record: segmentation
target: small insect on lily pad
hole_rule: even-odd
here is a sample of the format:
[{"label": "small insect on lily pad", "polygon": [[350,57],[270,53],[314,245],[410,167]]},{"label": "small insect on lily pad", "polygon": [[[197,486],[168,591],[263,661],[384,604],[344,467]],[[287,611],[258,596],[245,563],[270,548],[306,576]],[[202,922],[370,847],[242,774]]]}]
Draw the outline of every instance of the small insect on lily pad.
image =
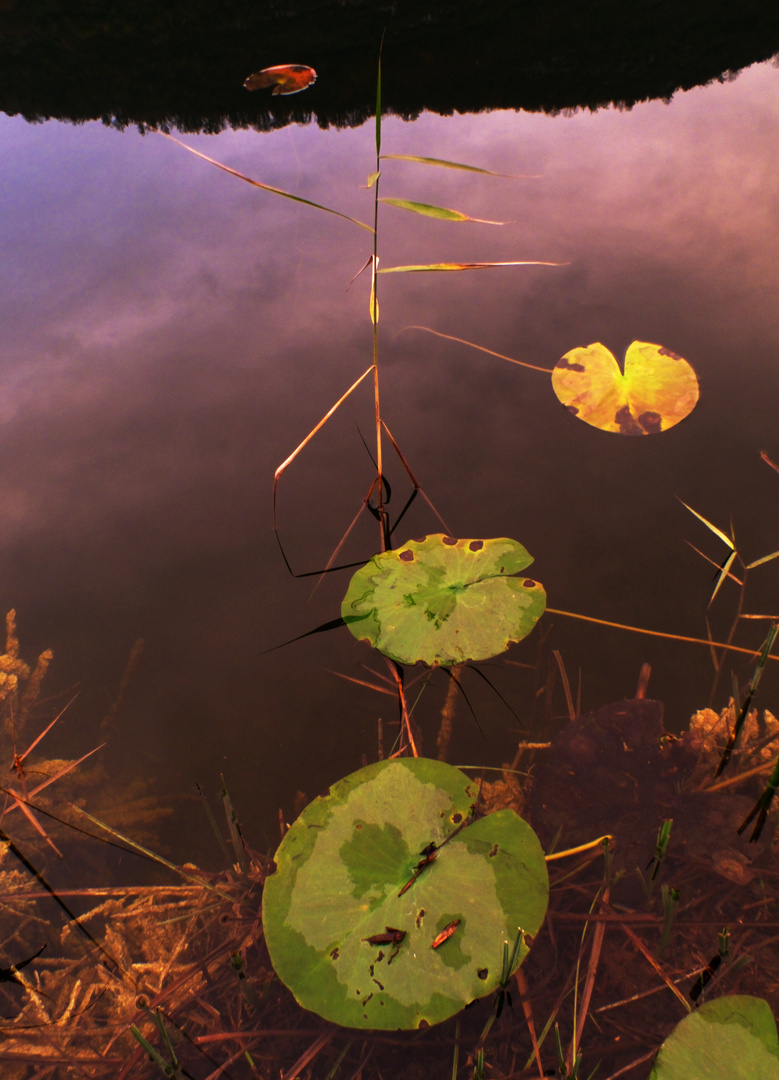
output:
[{"label": "small insect on lily pad", "polygon": [[728,995],[706,1003],[682,1019],[660,1048],[649,1080],[691,1080],[695,1077],[734,1080],[779,1080],[779,1041],[776,1024],[769,1004],[764,999],[743,995]]},{"label": "small insect on lily pad", "polygon": [[545,609],[546,595],[542,585],[521,573],[534,561],[525,548],[515,540],[504,538],[468,540],[437,534],[410,541],[398,549],[381,553],[354,574],[342,603],[342,616],[353,635],[398,662],[449,665],[492,658],[529,634]]},{"label": "small insect on lily pad", "polygon": [[692,411],[698,401],[699,387],[695,372],[687,361],[664,347],[635,340],[626,351],[623,373],[612,353],[600,343],[574,349],[565,354],[553,369],[552,384],[557,397],[573,415],[602,430],[631,436],[660,433],[676,425]]},{"label": "small insect on lily pad", "polygon": [[272,95],[287,95],[297,93],[309,87],[317,79],[316,71],[310,66],[298,64],[284,64],[263,69],[249,76],[243,84],[246,89],[251,90],[272,87]]},{"label": "small insect on lily pad", "polygon": [[521,930],[520,963],[546,915],[548,878],[543,851],[532,828],[510,809],[474,820],[478,785],[453,766],[427,759],[408,758],[377,762],[335,783],[327,794],[311,803],[287,832],[275,856],[276,872],[265,881],[262,914],[265,939],[275,971],[303,1007],[343,1026],[386,1030],[420,1028],[444,1021],[474,1000],[495,991],[501,982],[504,942],[512,946]]}]

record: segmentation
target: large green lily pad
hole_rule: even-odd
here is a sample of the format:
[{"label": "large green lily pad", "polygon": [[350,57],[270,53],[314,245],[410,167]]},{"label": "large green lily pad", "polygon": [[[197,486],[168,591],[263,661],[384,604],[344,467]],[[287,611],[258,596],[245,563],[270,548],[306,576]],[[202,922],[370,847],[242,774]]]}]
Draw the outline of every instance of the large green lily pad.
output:
[{"label": "large green lily pad", "polygon": [[437,533],[380,554],[355,573],[342,603],[342,617],[355,637],[366,640],[384,654],[401,663],[454,664],[491,658],[529,634],[545,609],[546,593],[539,583],[520,574],[534,561],[523,545],[512,539],[456,539]]},{"label": "large green lily pad", "polygon": [[706,1003],[681,1021],[661,1047],[649,1080],[771,1080],[779,1080],[779,1041],[776,1024],[768,1003],[764,999],[743,995],[730,995]]},{"label": "large green lily pad", "polygon": [[[543,852],[533,829],[509,809],[473,821],[478,786],[459,770],[438,761],[408,758],[375,763],[334,784],[329,793],[311,803],[287,832],[275,856],[276,872],[266,879],[263,900],[263,929],[274,969],[302,1006],[346,1027],[381,1029],[411,1029],[439,1023],[500,985],[504,942],[513,946],[518,929],[535,936],[544,918],[548,899],[548,879]],[[523,940],[519,962],[527,955],[528,943]]]}]

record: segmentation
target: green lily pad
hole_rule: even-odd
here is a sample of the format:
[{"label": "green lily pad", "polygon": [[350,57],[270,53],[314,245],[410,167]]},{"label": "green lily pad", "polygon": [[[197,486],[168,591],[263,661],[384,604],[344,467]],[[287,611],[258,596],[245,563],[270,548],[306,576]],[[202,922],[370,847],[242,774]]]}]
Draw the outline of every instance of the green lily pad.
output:
[{"label": "green lily pad", "polygon": [[779,1041],[776,1024],[768,1003],[763,999],[742,995],[730,995],[706,1003],[682,1020],[661,1046],[649,1080],[779,1080]]},{"label": "green lily pad", "polygon": [[[266,879],[263,898],[263,929],[274,969],[302,1006],[342,1026],[376,1029],[412,1029],[442,1022],[475,999],[495,991],[500,982],[504,941],[513,946],[518,929],[535,936],[544,918],[548,899],[548,877],[543,852],[534,831],[510,809],[475,820],[471,819],[479,788],[463,772],[436,760],[406,758],[375,763],[335,783],[327,794],[311,803],[287,832],[275,856],[276,872]],[[529,947],[523,940],[520,963]]]},{"label": "green lily pad", "polygon": [[380,554],[355,573],[342,603],[342,617],[356,638],[367,641],[384,654],[401,663],[458,664],[468,660],[484,660],[502,652],[530,633],[546,607],[546,594],[540,583],[519,574],[534,560],[519,542],[504,538],[480,540],[458,539],[436,533]]}]

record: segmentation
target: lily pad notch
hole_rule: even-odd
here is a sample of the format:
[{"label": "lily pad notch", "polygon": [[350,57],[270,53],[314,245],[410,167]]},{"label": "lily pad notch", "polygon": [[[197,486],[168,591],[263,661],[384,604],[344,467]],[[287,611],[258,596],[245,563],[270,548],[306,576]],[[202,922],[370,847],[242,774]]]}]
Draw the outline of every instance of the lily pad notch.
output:
[{"label": "lily pad notch", "polygon": [[694,370],[686,360],[665,347],[635,340],[627,349],[622,373],[615,357],[604,345],[597,343],[571,350],[559,360],[552,372],[552,383],[555,394],[569,412],[600,430],[631,436],[655,434],[675,426],[695,408],[699,397],[699,384]]},{"label": "lily pad notch", "polygon": [[456,539],[439,533],[410,541],[399,548],[376,555],[352,577],[340,611],[353,636],[366,641],[389,658],[405,664],[451,665],[492,658],[528,635],[546,608],[546,592],[541,584],[523,574],[534,559],[519,542],[506,538],[482,539]]}]

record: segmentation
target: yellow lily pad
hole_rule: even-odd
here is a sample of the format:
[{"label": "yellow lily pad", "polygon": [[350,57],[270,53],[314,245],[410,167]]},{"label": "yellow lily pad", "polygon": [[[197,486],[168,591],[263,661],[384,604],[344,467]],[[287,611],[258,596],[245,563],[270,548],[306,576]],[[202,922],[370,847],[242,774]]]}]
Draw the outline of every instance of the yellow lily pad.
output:
[{"label": "yellow lily pad", "polygon": [[600,430],[632,436],[658,433],[672,427],[688,416],[698,402],[699,386],[695,372],[689,363],[672,351],[657,344],[635,341],[626,350],[623,374],[615,357],[604,345],[597,343],[571,350],[559,360],[552,372],[552,386],[559,400],[574,415]]}]

